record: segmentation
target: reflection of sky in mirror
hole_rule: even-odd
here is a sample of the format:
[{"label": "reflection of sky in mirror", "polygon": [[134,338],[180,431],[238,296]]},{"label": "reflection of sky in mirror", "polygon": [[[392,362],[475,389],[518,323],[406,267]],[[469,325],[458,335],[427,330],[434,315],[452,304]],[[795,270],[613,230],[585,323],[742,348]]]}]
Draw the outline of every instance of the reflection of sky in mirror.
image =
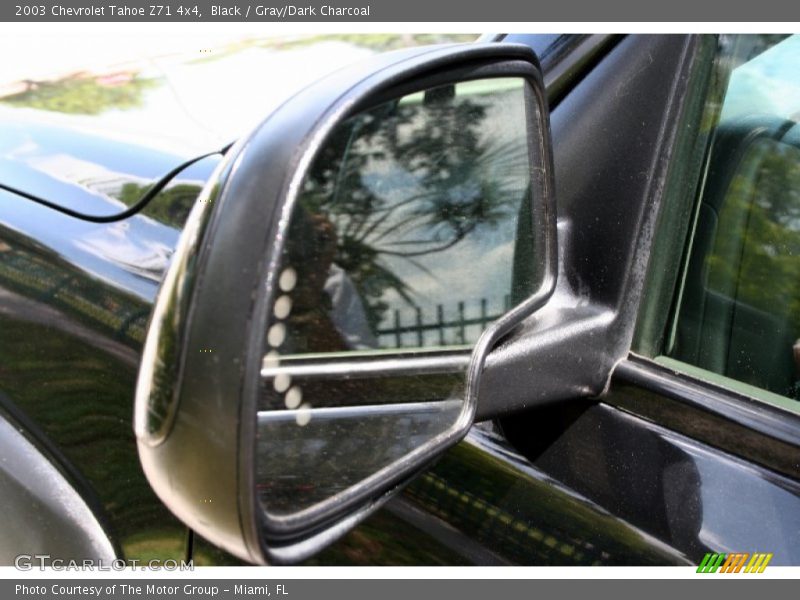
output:
[{"label": "reflection of sky in mirror", "polygon": [[[442,304],[446,321],[458,318],[458,302],[464,302],[466,319],[480,317],[481,299],[486,299],[487,314],[495,316],[504,312],[506,300],[511,290],[512,267],[518,210],[529,182],[528,161],[522,160],[521,169],[495,159],[487,163],[482,178],[486,180],[503,180],[506,194],[513,196],[512,207],[506,210],[506,217],[494,226],[482,226],[448,250],[429,254],[417,259],[424,269],[403,258],[386,256],[380,260],[410,287],[414,303],[424,311],[424,321],[434,320],[437,305]],[[503,147],[512,147],[522,154],[526,154],[524,129],[519,126],[525,119],[521,80],[494,80],[494,86],[484,81],[458,85],[458,94],[484,104],[487,109],[486,116],[478,129],[480,133],[479,144],[485,144],[487,156]],[[416,178],[402,172],[389,173],[379,167],[363,179],[373,191],[394,202],[414,194],[414,190],[399,184],[408,178],[407,185],[413,186]],[[408,325],[415,317],[413,311],[392,289],[383,297],[393,308],[398,306]],[[482,328],[476,325],[468,327],[467,338],[474,339]],[[393,325],[394,311],[387,311],[382,327]],[[425,335],[432,338],[438,334],[432,330]],[[394,218],[401,220],[406,216],[401,213]],[[411,232],[412,237],[419,237],[419,232]],[[493,89],[505,91],[488,94]]]},{"label": "reflection of sky in mirror", "polygon": [[755,113],[775,115],[796,120],[800,117],[800,79],[797,74],[797,66],[800,62],[800,36],[793,35],[737,68],[732,73],[720,120],[724,120]]}]

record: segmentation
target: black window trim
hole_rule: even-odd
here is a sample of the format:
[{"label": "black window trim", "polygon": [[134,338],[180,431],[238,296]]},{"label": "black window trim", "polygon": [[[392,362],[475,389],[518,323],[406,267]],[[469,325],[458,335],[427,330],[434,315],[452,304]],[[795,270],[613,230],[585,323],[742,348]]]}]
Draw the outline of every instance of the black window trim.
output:
[{"label": "black window trim", "polygon": [[[796,414],[681,371],[677,371],[638,355],[630,354],[627,358],[619,362],[613,373],[609,393],[598,400],[610,406],[748,461],[795,480],[800,472],[800,414]],[[636,390],[648,392],[643,395]]]}]

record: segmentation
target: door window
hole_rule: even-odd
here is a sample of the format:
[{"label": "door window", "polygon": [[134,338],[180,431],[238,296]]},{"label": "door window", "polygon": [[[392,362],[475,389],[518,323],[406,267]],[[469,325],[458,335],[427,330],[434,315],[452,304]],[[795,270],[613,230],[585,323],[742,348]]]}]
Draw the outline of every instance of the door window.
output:
[{"label": "door window", "polygon": [[[796,78],[800,59],[800,36],[743,35],[723,40],[723,59],[734,63],[711,141],[688,263],[668,356],[727,379],[723,383],[738,382],[758,389],[756,394],[800,411],[800,403],[785,400],[800,400],[800,125],[800,79]],[[753,388],[744,390],[754,396]]]}]

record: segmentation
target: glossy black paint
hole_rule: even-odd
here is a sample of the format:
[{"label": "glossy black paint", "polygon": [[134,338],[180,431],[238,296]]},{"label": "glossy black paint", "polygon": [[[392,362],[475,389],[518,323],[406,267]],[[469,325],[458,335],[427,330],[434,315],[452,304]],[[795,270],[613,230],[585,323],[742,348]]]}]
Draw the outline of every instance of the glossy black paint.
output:
[{"label": "glossy black paint", "polygon": [[[710,67],[702,40],[680,36],[631,36],[600,47],[566,78],[552,117],[565,281],[570,284],[553,319],[569,316],[589,326],[551,332],[551,347],[594,348],[596,361],[586,364],[579,353],[549,357],[546,346],[525,343],[542,334],[546,321],[531,322],[514,334],[491,364],[485,380],[502,393],[484,417],[509,416],[481,424],[389,504],[308,564],[679,564],[697,561],[705,551],[773,551],[773,564],[800,564],[800,470],[796,422],[770,418],[770,411],[734,395],[628,357],[641,287],[647,275],[650,237],[659,222],[654,218],[675,161],[678,123],[696,136],[697,125],[684,110],[704,97]],[[174,247],[183,214],[162,198],[149,213],[112,225],[88,225],[0,191],[0,391],[44,432],[94,489],[115,537],[128,557],[184,556],[185,530],[158,502],[141,475],[130,426],[134,379],[143,328],[163,268]],[[196,537],[192,552],[198,564],[233,564],[236,560]],[[216,160],[210,159],[191,178],[204,181]],[[678,252],[685,236],[677,230]]]},{"label": "glossy black paint", "polygon": [[1,110],[0,115],[0,128],[3,132],[0,142],[0,184],[43,199],[65,209],[98,217],[109,217],[128,207],[145,190],[175,168],[194,157],[163,152],[74,128],[52,124],[19,111]]},{"label": "glossy black paint", "polygon": [[[619,364],[614,375],[618,389],[624,389],[626,394],[613,394],[605,399],[611,404],[653,421],[680,433],[756,463],[774,471],[796,479],[800,469],[800,420],[786,411],[709,382],[694,378],[640,357],[632,356]],[[656,403],[647,400],[655,395],[661,400]]]},{"label": "glossy black paint", "polygon": [[738,548],[768,548],[775,553],[774,564],[795,565],[800,559],[798,536],[800,532],[800,484],[796,481],[619,409],[617,405],[636,394],[642,403],[661,404],[664,398],[658,394],[627,386],[616,378],[604,403],[592,403],[580,409],[557,407],[540,414],[541,424],[536,432],[549,442],[536,447],[524,438],[532,431],[514,424],[506,424],[506,434],[521,447],[527,447],[526,453],[536,466],[571,489],[610,511],[621,519],[660,540],[697,564],[706,551],[734,551]]},{"label": "glossy black paint", "polygon": [[[65,467],[77,473],[96,498],[99,519],[107,525],[113,541],[127,558],[186,557],[186,529],[163,507],[149,488],[139,466],[131,428],[132,401],[140,349],[155,292],[176,243],[185,216],[219,157],[210,157],[183,172],[140,214],[117,223],[99,224],[78,220],[4,191],[0,191],[0,387],[4,400],[24,420],[32,421],[48,443],[57,450]],[[91,136],[84,138],[72,131],[69,143],[82,148],[83,160],[108,165],[109,147]],[[128,145],[122,154],[146,164],[150,150]],[[63,140],[59,131],[53,141],[37,128],[38,145],[57,148]],[[123,177],[110,181],[111,186],[129,182]],[[172,157],[171,168],[183,161],[183,157]],[[154,173],[167,165],[151,163]],[[118,211],[119,203],[104,201]]]},{"label": "glossy black paint", "polygon": [[[408,486],[401,497],[390,502],[385,509],[340,542],[311,560],[311,564],[350,564],[361,548],[370,548],[373,554],[363,560],[369,564],[397,563],[399,553],[406,552],[401,564],[426,564],[435,554],[437,561],[450,564],[563,565],[686,564],[690,561],[683,553],[607,509],[603,505],[565,485],[519,453],[495,427],[488,423],[474,426],[466,440],[450,451],[432,468]],[[403,527],[389,527],[387,522],[398,518],[405,521]]]}]

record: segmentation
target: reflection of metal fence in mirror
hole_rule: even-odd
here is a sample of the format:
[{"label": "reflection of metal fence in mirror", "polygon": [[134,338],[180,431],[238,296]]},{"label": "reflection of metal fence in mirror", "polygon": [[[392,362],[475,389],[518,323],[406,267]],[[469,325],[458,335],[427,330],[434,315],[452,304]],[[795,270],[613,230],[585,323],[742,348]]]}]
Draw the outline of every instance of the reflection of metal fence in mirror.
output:
[{"label": "reflection of metal fence in mirror", "polygon": [[[437,304],[433,315],[427,314],[421,307],[417,306],[405,313],[398,309],[394,309],[391,324],[376,330],[380,348],[392,348],[461,345],[475,342],[479,334],[491,323],[510,309],[510,295],[506,294],[502,300],[502,311],[490,313],[489,302],[485,297],[476,302],[459,301],[456,305],[455,316],[445,317],[445,308],[443,304]],[[433,316],[433,320],[426,320]]]}]

